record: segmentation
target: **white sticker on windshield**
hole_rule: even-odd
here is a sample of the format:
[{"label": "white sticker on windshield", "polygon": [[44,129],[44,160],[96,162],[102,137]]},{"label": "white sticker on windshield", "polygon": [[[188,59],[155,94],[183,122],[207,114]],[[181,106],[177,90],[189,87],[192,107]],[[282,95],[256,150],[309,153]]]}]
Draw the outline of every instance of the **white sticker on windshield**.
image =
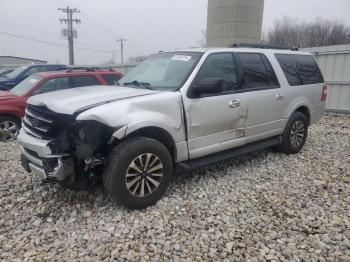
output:
[{"label": "white sticker on windshield", "polygon": [[34,83],[38,82],[38,80],[34,78],[32,78],[28,81],[31,83],[36,84]]},{"label": "white sticker on windshield", "polygon": [[170,59],[172,60],[183,61],[187,62],[192,58],[191,56],[179,55],[175,55]]}]

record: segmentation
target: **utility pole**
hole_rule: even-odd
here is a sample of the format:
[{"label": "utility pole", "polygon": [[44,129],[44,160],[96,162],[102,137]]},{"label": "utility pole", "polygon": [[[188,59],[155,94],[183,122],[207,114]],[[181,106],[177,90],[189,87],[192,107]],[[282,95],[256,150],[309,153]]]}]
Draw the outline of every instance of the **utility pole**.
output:
[{"label": "utility pole", "polygon": [[77,36],[77,32],[73,29],[73,23],[79,24],[82,21],[79,19],[73,19],[73,14],[76,13],[80,13],[80,11],[76,8],[72,9],[67,6],[66,8],[58,8],[58,10],[63,12],[67,14],[67,18],[60,18],[60,22],[63,23],[67,24],[67,29],[63,31],[63,36],[67,37],[68,41],[69,55],[69,63],[70,65],[74,65],[74,40]]},{"label": "utility pole", "polygon": [[120,42],[121,54],[121,64],[124,64],[124,42],[128,40],[127,39],[123,39],[121,36],[121,38],[116,41],[119,42]]}]

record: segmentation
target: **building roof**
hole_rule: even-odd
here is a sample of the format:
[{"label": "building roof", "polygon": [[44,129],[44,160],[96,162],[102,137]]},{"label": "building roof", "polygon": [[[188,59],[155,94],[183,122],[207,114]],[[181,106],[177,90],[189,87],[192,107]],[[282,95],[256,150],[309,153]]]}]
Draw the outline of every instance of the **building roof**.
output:
[{"label": "building roof", "polygon": [[20,57],[14,56],[0,56],[0,58],[11,58],[20,59],[28,61],[32,61],[44,63],[47,63],[47,61],[35,59],[27,58]]}]

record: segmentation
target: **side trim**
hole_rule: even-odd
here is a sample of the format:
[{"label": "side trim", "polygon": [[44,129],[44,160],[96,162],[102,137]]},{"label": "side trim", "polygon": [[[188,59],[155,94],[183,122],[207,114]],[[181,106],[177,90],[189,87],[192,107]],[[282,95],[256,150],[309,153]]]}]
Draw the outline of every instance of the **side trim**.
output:
[{"label": "side trim", "polygon": [[197,168],[209,165],[216,163],[220,161],[227,160],[237,156],[242,155],[277,145],[282,143],[282,136],[277,136],[271,138],[239,147],[234,149],[221,152],[217,153],[197,159],[182,162],[177,165],[177,172],[188,172]]}]

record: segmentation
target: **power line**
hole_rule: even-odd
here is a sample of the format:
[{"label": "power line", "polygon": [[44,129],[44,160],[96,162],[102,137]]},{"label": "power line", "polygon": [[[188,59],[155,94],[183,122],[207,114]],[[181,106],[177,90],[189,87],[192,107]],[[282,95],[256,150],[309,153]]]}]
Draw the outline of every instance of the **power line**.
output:
[{"label": "power line", "polygon": [[[52,42],[38,39],[16,34],[5,32],[0,31],[0,35],[1,34],[17,38],[24,39],[36,42],[42,43],[44,44],[57,46],[62,47],[67,47],[67,45],[58,43],[56,42]],[[80,47],[74,47],[77,49],[85,51],[99,52],[104,53],[110,53],[114,50],[101,49],[99,49]]]},{"label": "power line", "polygon": [[28,30],[28,29],[34,32],[40,33],[41,35],[44,34],[51,36],[53,36],[57,37],[57,35],[52,34],[48,34],[48,32],[42,31],[35,28],[20,24],[16,22],[11,21],[4,18],[1,18],[0,16],[0,20],[1,20],[7,23],[12,24],[14,25],[22,28]]}]

